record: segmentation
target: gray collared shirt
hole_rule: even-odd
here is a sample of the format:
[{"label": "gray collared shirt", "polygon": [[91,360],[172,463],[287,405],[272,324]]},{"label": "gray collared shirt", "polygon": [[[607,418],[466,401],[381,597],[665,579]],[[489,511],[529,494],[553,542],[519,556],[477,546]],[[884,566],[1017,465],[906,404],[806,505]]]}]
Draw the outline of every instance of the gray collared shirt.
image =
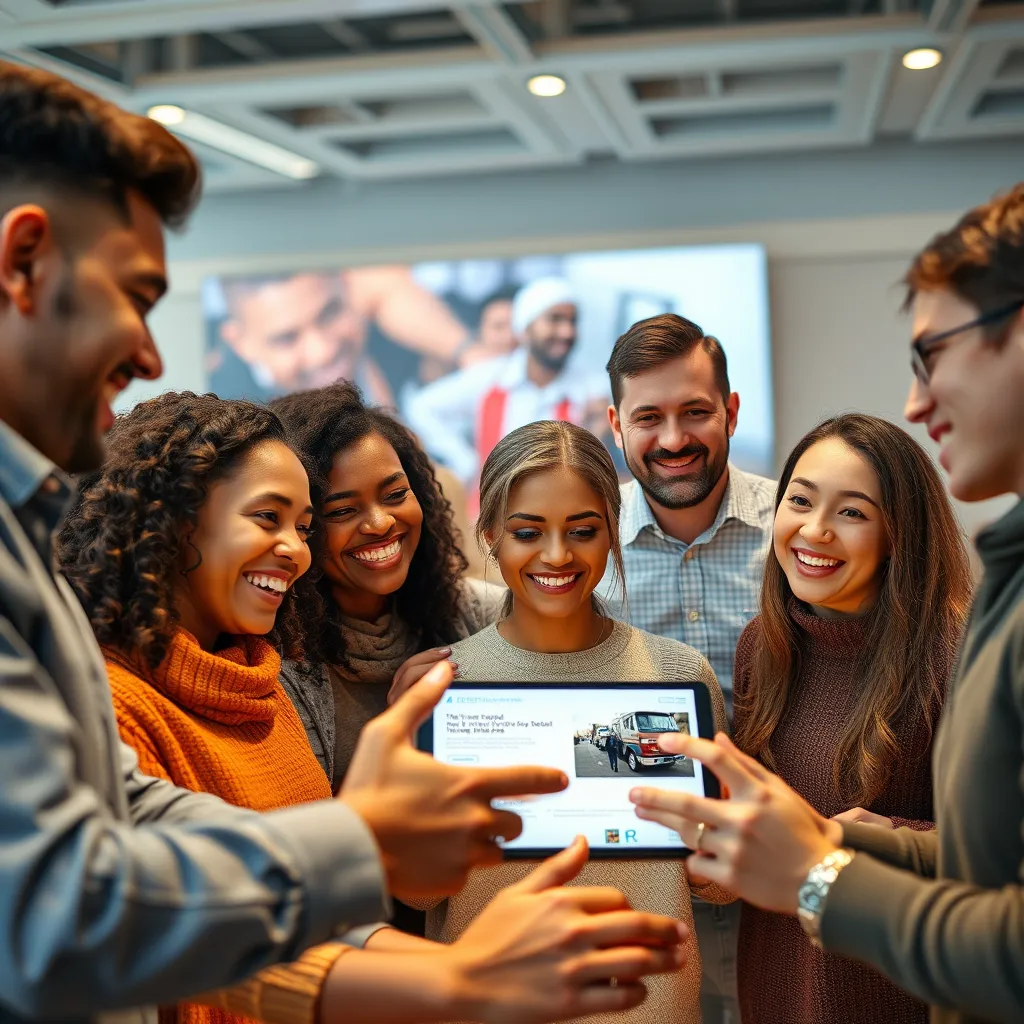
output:
[{"label": "gray collared shirt", "polygon": [[65,581],[53,571],[50,540],[71,495],[70,483],[40,452],[0,421],[0,780],[0,1024],[44,1018],[72,1022],[155,1021],[149,1006],[236,983],[264,965],[288,959],[350,927],[375,921],[389,914],[383,874],[375,841],[360,819],[336,800],[260,815],[140,774],[134,753],[119,740],[103,661],[83,612]]},{"label": "gray collared shirt", "polygon": [[625,570],[625,601],[622,587],[614,587],[611,566],[599,590],[613,613],[641,629],[689,644],[708,658],[730,703],[734,657],[739,635],[758,610],[765,557],[770,548],[776,483],[730,465],[728,484],[713,524],[689,545],[663,533],[639,484],[634,480],[621,486],[620,532]]}]

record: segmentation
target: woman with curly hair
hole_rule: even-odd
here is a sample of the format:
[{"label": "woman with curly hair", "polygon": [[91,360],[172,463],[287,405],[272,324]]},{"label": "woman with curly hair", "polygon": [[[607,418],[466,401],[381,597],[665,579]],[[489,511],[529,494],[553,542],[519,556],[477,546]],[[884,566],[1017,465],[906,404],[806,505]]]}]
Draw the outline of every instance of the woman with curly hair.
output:
[{"label": "woman with curly hair", "polygon": [[[108,436],[107,460],[102,470],[84,480],[59,542],[63,568],[80,597],[105,653],[119,729],[147,774],[251,808],[264,810],[331,797],[330,785],[305,738],[303,725],[278,679],[280,659],[267,637],[298,655],[297,611],[316,616],[318,593],[296,593],[312,559],[307,542],[313,520],[307,475],[273,412],[252,403],[185,394],[164,394],[118,419]],[[447,948],[379,926],[360,929],[342,941],[308,949],[296,963],[267,968],[239,986],[161,1010],[161,1024],[255,1024],[254,1017],[276,1024],[307,1024],[336,1018],[359,1024],[427,1024],[446,1020],[557,1019],[566,993],[565,963],[580,961],[580,950],[564,936],[579,927],[581,914],[553,918],[552,888],[577,875],[586,858],[586,844],[576,843],[479,917],[460,946]],[[624,960],[608,969],[627,980],[616,1006],[634,1006],[645,994],[634,982],[640,972],[674,970],[681,956],[674,948],[623,949]],[[601,993],[581,991],[561,1016],[577,1016],[607,1002],[607,977]],[[677,924],[664,917],[656,926],[678,942]],[[594,949],[607,960],[607,941],[596,937]],[[537,944],[538,917],[544,920],[547,936]],[[576,907],[595,898],[582,893]]]},{"label": "woman with curly hair", "polygon": [[271,407],[284,423],[289,440],[311,468],[311,494],[324,530],[316,546],[314,577],[326,614],[304,613],[306,660],[285,663],[282,680],[304,718],[310,740],[335,789],[340,786],[363,725],[387,708],[388,692],[400,667],[404,677],[418,674],[450,653],[448,644],[477,632],[497,617],[504,588],[462,576],[467,563],[458,546],[451,506],[441,491],[429,460],[411,432],[382,410],[366,405],[356,386],[344,381],[323,388],[300,392],[272,401]]}]

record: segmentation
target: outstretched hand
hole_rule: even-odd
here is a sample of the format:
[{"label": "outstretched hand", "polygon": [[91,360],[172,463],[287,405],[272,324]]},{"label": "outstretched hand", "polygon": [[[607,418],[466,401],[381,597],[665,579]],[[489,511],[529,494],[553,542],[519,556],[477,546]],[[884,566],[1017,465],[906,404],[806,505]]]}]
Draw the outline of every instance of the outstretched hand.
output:
[{"label": "outstretched hand", "polygon": [[491,800],[561,791],[569,782],[563,771],[545,767],[465,768],[446,765],[415,749],[413,736],[445,692],[452,678],[452,667],[444,661],[433,668],[386,712],[371,721],[363,730],[338,798],[358,813],[372,831],[380,849],[390,891],[401,899],[448,896],[460,889],[472,868],[500,863],[503,854],[497,839],[514,839],[522,832],[522,820],[514,813],[492,807]]},{"label": "outstretched hand", "polygon": [[795,915],[798,892],[811,867],[842,844],[842,826],[819,815],[807,802],[776,775],[737,749],[724,734],[718,734],[714,741],[673,733],[659,737],[659,746],[668,753],[684,754],[702,763],[713,772],[729,795],[721,800],[639,786],[629,794],[640,818],[659,822],[679,833],[684,843],[695,851],[687,862],[687,871],[699,879],[714,882],[762,909]]},{"label": "outstretched hand", "polygon": [[460,987],[466,999],[462,1018],[492,1024],[536,1024],[628,1009],[641,1003],[646,995],[642,976],[679,970],[686,960],[682,945],[689,933],[685,925],[669,917],[632,911],[626,897],[613,888],[564,886],[581,872],[589,854],[586,841],[579,837],[569,848],[543,862],[528,877],[500,892],[451,948],[459,963]]}]

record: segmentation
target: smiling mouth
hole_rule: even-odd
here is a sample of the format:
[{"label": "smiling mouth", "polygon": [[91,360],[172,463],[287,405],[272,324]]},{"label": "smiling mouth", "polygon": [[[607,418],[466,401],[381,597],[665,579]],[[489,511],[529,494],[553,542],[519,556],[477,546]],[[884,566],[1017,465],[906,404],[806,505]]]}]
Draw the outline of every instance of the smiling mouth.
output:
[{"label": "smiling mouth", "polygon": [[816,577],[831,575],[845,564],[844,560],[818,555],[803,551],[794,550],[793,554],[798,566],[798,570],[802,575]]},{"label": "smiling mouth", "polygon": [[265,597],[280,602],[283,598],[288,589],[289,585],[285,580],[279,578],[256,573],[243,573],[243,579]]},{"label": "smiling mouth", "polygon": [[404,535],[385,543],[372,546],[359,548],[345,553],[350,557],[365,567],[373,569],[385,569],[393,567],[401,560]]},{"label": "smiling mouth", "polygon": [[692,466],[703,456],[702,451],[691,455],[669,459],[655,458],[651,460],[657,465],[669,470],[679,470],[688,468]]},{"label": "smiling mouth", "polygon": [[527,574],[528,578],[540,589],[549,593],[565,593],[571,590],[583,576],[583,571],[566,574]]}]

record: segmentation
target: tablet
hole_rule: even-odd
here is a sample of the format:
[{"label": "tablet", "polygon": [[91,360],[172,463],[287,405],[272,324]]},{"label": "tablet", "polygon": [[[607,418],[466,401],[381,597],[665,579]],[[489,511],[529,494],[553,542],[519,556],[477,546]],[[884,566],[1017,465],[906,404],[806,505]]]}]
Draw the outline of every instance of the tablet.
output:
[{"label": "tablet", "polygon": [[668,754],[658,747],[657,739],[662,733],[681,731],[707,738],[714,736],[714,720],[707,686],[697,681],[662,683],[453,683],[418,734],[418,746],[445,763],[462,766],[500,767],[533,764],[564,770],[571,783],[559,794],[494,802],[521,815],[525,826],[520,837],[502,844],[506,857],[544,857],[568,846],[579,833],[587,838],[594,858],[686,857],[690,852],[677,833],[659,824],[639,819],[627,795],[636,785],[648,785],[713,797],[719,796],[718,780],[697,761]]}]

